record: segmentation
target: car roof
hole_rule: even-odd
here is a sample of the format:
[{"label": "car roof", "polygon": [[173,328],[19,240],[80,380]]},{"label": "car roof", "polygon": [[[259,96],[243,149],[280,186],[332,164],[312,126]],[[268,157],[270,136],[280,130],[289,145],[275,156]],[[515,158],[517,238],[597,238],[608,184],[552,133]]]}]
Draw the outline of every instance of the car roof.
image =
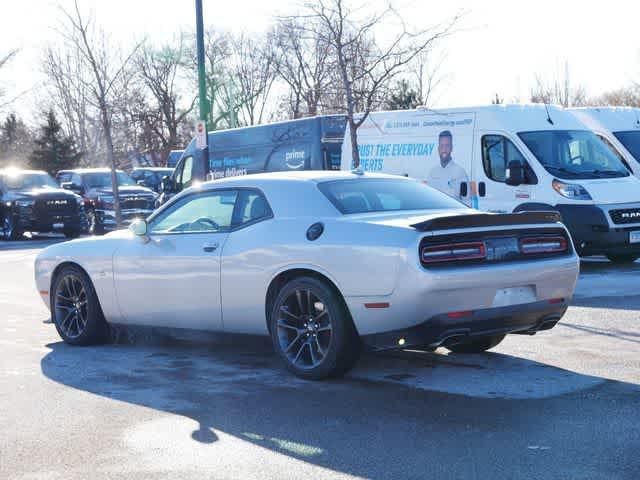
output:
[{"label": "car roof", "polygon": [[[80,174],[89,173],[106,173],[111,172],[111,169],[106,167],[99,167],[95,168],[83,168],[73,169],[61,170],[57,172],[57,174],[64,173],[76,173]],[[115,171],[119,172],[126,173],[122,170],[118,169]]]},{"label": "car roof", "polygon": [[327,181],[381,178],[396,179],[404,179],[404,177],[393,175],[373,173],[355,173],[351,171],[308,171],[284,172],[277,172],[261,173],[222,178],[206,182],[201,185],[201,188],[219,188],[226,185],[235,187],[242,186],[251,186],[255,187],[263,184],[284,183],[289,182],[293,183],[306,182],[313,182],[318,183]]}]

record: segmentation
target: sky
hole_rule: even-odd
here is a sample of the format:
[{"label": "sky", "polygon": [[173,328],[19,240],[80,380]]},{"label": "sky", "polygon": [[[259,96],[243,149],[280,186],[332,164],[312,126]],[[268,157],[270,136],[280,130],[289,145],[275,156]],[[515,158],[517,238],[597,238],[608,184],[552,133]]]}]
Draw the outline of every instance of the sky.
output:
[{"label": "sky", "polygon": [[[487,0],[450,0],[437,2],[424,0],[394,0],[394,4],[409,25],[422,28],[443,22],[459,12],[466,12],[455,34],[444,41],[440,54],[444,59],[439,70],[444,78],[433,99],[432,107],[467,106],[489,103],[496,94],[508,101],[519,99],[526,101],[536,76],[550,80],[563,71],[568,60],[571,84],[583,86],[590,96],[629,85],[633,81],[640,81],[640,2],[610,0],[606,3],[565,0],[509,1]],[[11,95],[20,95],[12,108],[27,119],[42,100],[37,88],[43,82],[39,64],[43,49],[57,38],[61,17],[60,7],[71,8],[73,0],[2,0],[0,8],[0,54],[12,48],[21,49],[10,65],[0,71],[0,85]],[[170,41],[176,32],[195,28],[194,0],[78,0],[82,10],[93,14],[97,23],[110,33],[113,39],[124,44],[145,38],[152,42]],[[204,24],[233,31],[264,32],[276,16],[293,13],[300,9],[301,2],[286,0],[203,0]],[[392,24],[382,25],[381,31],[394,29]]]}]

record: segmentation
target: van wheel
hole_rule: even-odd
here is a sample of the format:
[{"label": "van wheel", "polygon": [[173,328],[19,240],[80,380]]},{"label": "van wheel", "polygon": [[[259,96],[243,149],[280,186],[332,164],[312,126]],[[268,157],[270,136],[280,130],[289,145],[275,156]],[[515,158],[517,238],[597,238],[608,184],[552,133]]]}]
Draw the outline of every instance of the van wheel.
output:
[{"label": "van wheel", "polygon": [[300,277],[290,281],[281,288],[277,295],[270,317],[270,327],[272,340],[275,350],[285,363],[286,367],[297,376],[305,379],[316,380],[343,375],[355,365],[359,356],[361,344],[349,314],[337,292],[324,282],[312,277]]},{"label": "van wheel", "polygon": [[104,318],[93,284],[87,275],[78,266],[66,266],[55,277],[52,283],[50,302],[53,322],[61,338],[68,344],[85,346],[104,342],[108,335],[108,326]]},{"label": "van wheel", "polygon": [[616,255],[608,254],[607,257],[610,261],[616,264],[626,264],[635,262],[640,256],[636,255],[628,254]]},{"label": "van wheel", "polygon": [[506,335],[502,335],[488,336],[475,338],[471,340],[464,341],[450,345],[445,345],[446,348],[452,352],[457,353],[482,353],[498,345],[504,339]]}]

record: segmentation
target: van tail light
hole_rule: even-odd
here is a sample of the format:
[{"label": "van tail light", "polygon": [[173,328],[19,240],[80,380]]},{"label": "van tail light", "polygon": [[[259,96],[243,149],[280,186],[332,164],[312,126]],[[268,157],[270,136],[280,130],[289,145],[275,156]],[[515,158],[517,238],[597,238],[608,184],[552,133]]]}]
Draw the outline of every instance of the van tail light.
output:
[{"label": "van tail light", "polygon": [[486,259],[486,249],[483,242],[469,242],[467,243],[457,243],[423,247],[421,254],[421,259],[424,264],[431,264],[441,262],[460,261]]},{"label": "van tail light", "polygon": [[521,253],[525,255],[545,254],[566,252],[568,248],[568,243],[566,238],[559,236],[550,237],[529,237],[520,239],[519,246]]}]

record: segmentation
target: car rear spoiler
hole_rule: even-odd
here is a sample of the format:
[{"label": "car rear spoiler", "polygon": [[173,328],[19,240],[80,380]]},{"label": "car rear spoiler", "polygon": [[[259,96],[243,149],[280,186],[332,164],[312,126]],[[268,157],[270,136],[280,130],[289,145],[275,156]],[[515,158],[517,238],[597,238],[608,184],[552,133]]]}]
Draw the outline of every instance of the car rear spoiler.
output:
[{"label": "car rear spoiler", "polygon": [[440,217],[431,219],[411,225],[415,229],[422,232],[437,230],[442,230],[498,226],[512,226],[532,224],[552,224],[561,222],[562,218],[559,212],[553,211],[525,211],[521,212],[508,214],[471,214]]}]

